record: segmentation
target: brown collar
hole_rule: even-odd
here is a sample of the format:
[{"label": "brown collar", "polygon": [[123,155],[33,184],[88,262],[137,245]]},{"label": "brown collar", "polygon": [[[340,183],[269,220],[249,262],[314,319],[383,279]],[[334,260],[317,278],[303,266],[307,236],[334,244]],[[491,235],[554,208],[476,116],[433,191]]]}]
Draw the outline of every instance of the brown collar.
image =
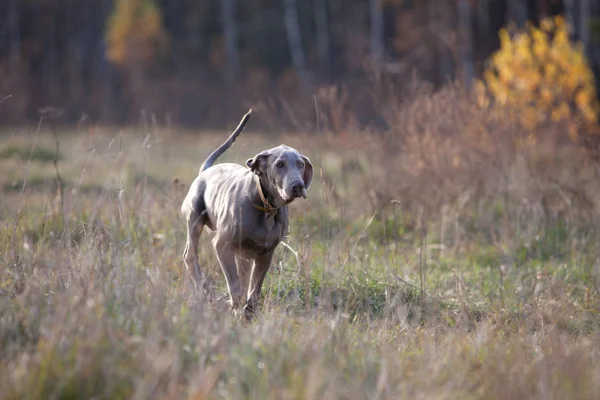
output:
[{"label": "brown collar", "polygon": [[255,180],[257,184],[258,192],[260,198],[263,204],[262,206],[254,204],[252,205],[257,209],[263,211],[268,216],[274,217],[278,211],[278,207],[273,206],[266,197],[263,192],[261,183],[260,182],[260,178],[255,174]]}]

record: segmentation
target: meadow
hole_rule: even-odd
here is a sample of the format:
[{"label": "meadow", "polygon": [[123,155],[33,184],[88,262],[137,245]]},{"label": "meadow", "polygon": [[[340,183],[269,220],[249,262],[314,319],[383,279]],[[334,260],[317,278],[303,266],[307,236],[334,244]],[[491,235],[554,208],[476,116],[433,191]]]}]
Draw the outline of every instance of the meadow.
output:
[{"label": "meadow", "polygon": [[[440,91],[418,89],[404,102],[386,105],[386,131],[345,127],[336,132],[327,131],[324,115],[319,132],[262,134],[248,124],[247,130],[219,161],[243,162],[264,148],[286,142],[311,158],[316,173],[307,198],[291,204],[291,233],[279,250],[265,283],[260,313],[251,324],[237,320],[224,304],[225,282],[206,234],[200,240],[200,263],[212,282],[216,300],[195,292],[181,258],[186,235],[179,205],[203,160],[229,133],[180,131],[149,119],[125,129],[98,126],[93,135],[86,129],[55,130],[44,119],[38,128],[4,128],[0,137],[0,398],[5,399],[399,399],[593,399],[600,391],[600,254],[598,220],[600,196],[597,161],[584,150],[563,140],[564,126],[549,124],[533,139],[521,131],[510,112],[479,110],[472,99],[458,88],[450,86]],[[242,115],[231,117],[232,130]]]}]

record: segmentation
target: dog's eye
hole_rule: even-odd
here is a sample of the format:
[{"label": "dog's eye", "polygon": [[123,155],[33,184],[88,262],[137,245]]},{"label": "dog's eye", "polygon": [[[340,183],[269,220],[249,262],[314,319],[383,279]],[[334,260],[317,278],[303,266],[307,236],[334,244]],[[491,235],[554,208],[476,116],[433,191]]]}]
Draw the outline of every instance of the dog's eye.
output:
[{"label": "dog's eye", "polygon": [[276,163],[276,167],[278,168],[282,168],[284,167],[284,163],[281,161],[280,161]]},{"label": "dog's eye", "polygon": [[303,162],[298,162],[298,168],[302,169],[305,166]]}]

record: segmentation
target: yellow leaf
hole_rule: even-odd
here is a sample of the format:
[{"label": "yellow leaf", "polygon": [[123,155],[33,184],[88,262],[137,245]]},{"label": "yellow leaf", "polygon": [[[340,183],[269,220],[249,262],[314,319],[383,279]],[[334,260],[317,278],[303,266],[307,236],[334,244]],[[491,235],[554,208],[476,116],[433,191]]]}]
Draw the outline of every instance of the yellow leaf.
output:
[{"label": "yellow leaf", "polygon": [[587,122],[592,123],[596,123],[597,121],[598,116],[596,111],[592,108],[592,107],[589,106],[585,107],[580,110],[583,116]]},{"label": "yellow leaf", "polygon": [[557,66],[553,64],[546,64],[545,67],[544,71],[546,79],[550,81],[552,81],[555,77],[557,74]]},{"label": "yellow leaf", "polygon": [[553,46],[558,47],[564,47],[568,46],[569,42],[568,38],[568,34],[565,30],[561,30],[556,32],[554,37],[553,40]]},{"label": "yellow leaf", "polygon": [[577,141],[579,135],[578,134],[578,130],[577,126],[573,123],[569,123],[568,126],[568,135],[571,140],[575,142]]},{"label": "yellow leaf", "polygon": [[540,92],[540,96],[543,103],[544,104],[548,106],[551,105],[553,98],[553,94],[551,90],[547,88],[543,88]]},{"label": "yellow leaf", "polygon": [[499,32],[500,46],[503,52],[510,52],[512,48],[512,42],[510,38],[510,36],[507,29],[506,28],[502,28]]},{"label": "yellow leaf", "polygon": [[563,19],[565,18],[560,15],[554,17],[554,25],[556,26],[556,30],[565,30],[566,28],[565,20]]},{"label": "yellow leaf", "polygon": [[542,30],[548,33],[552,31],[554,28],[554,23],[552,19],[548,18],[543,18],[540,22],[540,26]]},{"label": "yellow leaf", "polygon": [[565,103],[561,103],[561,104],[552,110],[551,118],[553,122],[558,122],[569,117],[570,116],[570,112],[567,104]]},{"label": "yellow leaf", "polygon": [[575,97],[575,101],[578,107],[582,109],[589,106],[590,100],[590,96],[588,92],[584,90],[580,90],[576,93]]}]

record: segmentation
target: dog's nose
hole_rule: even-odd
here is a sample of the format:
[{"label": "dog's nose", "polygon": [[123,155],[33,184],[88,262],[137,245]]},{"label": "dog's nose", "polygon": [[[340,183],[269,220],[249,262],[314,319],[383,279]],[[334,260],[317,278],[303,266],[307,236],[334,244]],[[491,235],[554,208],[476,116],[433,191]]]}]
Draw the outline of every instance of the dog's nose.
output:
[{"label": "dog's nose", "polygon": [[297,182],[292,185],[292,190],[293,192],[297,197],[304,196],[304,183],[302,182]]}]

